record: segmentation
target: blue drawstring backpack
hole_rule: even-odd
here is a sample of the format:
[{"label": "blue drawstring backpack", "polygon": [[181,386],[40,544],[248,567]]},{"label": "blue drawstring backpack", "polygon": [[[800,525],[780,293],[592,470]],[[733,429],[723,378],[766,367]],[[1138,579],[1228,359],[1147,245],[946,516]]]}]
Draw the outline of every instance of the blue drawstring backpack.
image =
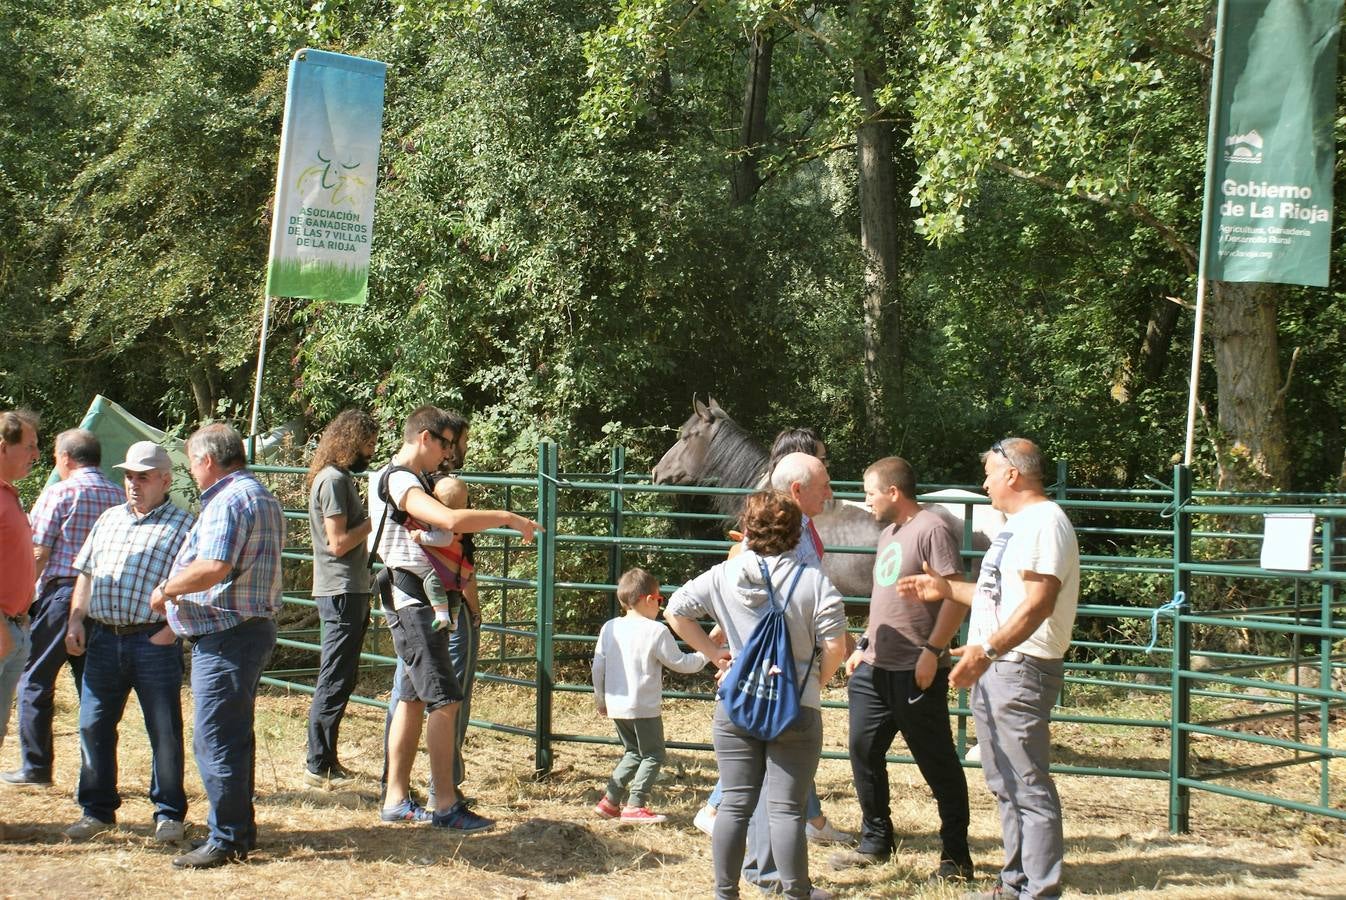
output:
[{"label": "blue drawstring backpack", "polygon": [[796,669],[785,613],[804,568],[798,566],[783,603],[777,605],[776,596],[766,564],[758,559],[768,595],[765,611],[721,682],[718,695],[730,720],[756,738],[766,741],[774,740],[798,718],[804,685],[812,671],[813,657],[802,680],[797,684],[791,674]]}]

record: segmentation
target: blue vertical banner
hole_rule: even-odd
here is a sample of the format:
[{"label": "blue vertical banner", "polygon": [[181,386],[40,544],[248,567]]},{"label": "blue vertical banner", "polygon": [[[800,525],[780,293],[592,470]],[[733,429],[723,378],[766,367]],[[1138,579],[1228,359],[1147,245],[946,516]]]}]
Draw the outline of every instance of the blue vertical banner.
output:
[{"label": "blue vertical banner", "polygon": [[1337,53],[1342,0],[1229,0],[1222,42],[1224,58],[1223,73],[1215,87],[1218,112],[1214,158],[1212,220],[1205,240],[1212,241],[1210,277],[1216,281],[1288,283],[1323,287],[1328,283],[1332,229]]},{"label": "blue vertical banner", "polygon": [[271,235],[266,294],[362,304],[366,298],[379,159],[386,64],[369,59],[302,48],[290,62]]}]

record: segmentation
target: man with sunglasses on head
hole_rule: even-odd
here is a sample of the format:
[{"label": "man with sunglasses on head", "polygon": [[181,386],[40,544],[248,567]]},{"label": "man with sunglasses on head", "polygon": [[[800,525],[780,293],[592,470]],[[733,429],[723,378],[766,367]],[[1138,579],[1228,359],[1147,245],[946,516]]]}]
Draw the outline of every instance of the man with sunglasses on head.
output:
[{"label": "man with sunglasses on head", "polygon": [[[456,722],[463,695],[449,651],[449,630],[435,628],[435,615],[424,592],[424,579],[432,570],[430,562],[411,534],[412,528],[425,527],[454,532],[474,532],[497,527],[515,528],[528,542],[541,527],[530,519],[504,510],[450,509],[435,500],[428,476],[459,450],[458,417],[429,404],[414,410],[405,423],[402,446],[389,464],[373,476],[370,501],[374,548],[386,567],[379,591],[401,667],[398,698],[388,736],[386,770],[388,779],[380,819],[390,823],[424,823],[464,834],[488,830],[495,822],[472,812],[454,787]],[[410,797],[410,775],[424,719],[426,723],[426,744],[436,796],[435,810],[424,809]]]},{"label": "man with sunglasses on head", "polygon": [[968,844],[969,808],[967,784],[953,741],[948,710],[949,646],[963,620],[967,608],[953,602],[908,603],[898,599],[896,588],[900,576],[920,573],[925,564],[947,580],[963,581],[959,540],[948,521],[937,511],[918,505],[915,472],[905,459],[888,456],[869,465],[863,476],[864,495],[875,519],[884,527],[877,542],[868,620],[865,633],[846,664],[849,702],[849,751],[863,821],[859,847],[832,856],[833,869],[882,864],[895,848],[886,755],[899,731],[936,801],[940,818],[940,864],[930,880],[967,881],[974,873]]},{"label": "man with sunglasses on head", "polygon": [[994,889],[974,896],[995,900],[1060,897],[1064,849],[1060,800],[1050,772],[1050,713],[1063,684],[1063,658],[1070,642],[1079,594],[1079,551],[1074,529],[1062,509],[1045,495],[1043,454],[1031,440],[1007,437],[982,455],[986,489],[993,507],[1007,514],[1007,521],[985,555],[976,585],[949,581],[926,565],[923,573],[899,579],[898,594],[912,600],[952,599],[972,608],[967,646],[953,652],[961,658],[950,674],[952,684],[972,690],[971,706],[981,748],[980,757],[988,787],[999,803],[1005,861]]}]

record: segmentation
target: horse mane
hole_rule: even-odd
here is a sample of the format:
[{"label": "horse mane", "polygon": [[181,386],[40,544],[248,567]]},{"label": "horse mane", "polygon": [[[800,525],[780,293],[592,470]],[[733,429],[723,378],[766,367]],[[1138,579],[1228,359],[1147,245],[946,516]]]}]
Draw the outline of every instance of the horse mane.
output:
[{"label": "horse mane", "polygon": [[[726,415],[722,417],[707,450],[704,469],[704,481],[725,488],[755,488],[760,484],[768,456],[767,450],[731,418]],[[737,517],[746,499],[744,495],[716,495],[713,499],[714,506],[722,515]]]}]

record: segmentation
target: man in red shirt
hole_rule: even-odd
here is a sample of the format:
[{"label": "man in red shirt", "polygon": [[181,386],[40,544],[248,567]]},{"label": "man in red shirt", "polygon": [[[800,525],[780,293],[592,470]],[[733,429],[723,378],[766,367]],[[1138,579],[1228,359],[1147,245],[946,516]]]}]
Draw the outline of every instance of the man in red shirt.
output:
[{"label": "man in red shirt", "polygon": [[[29,654],[29,641],[27,611],[31,603],[36,575],[31,529],[14,483],[27,476],[38,457],[37,417],[29,412],[0,411],[0,745],[6,734],[10,705]],[[0,823],[0,841],[7,838],[4,826]]]}]

